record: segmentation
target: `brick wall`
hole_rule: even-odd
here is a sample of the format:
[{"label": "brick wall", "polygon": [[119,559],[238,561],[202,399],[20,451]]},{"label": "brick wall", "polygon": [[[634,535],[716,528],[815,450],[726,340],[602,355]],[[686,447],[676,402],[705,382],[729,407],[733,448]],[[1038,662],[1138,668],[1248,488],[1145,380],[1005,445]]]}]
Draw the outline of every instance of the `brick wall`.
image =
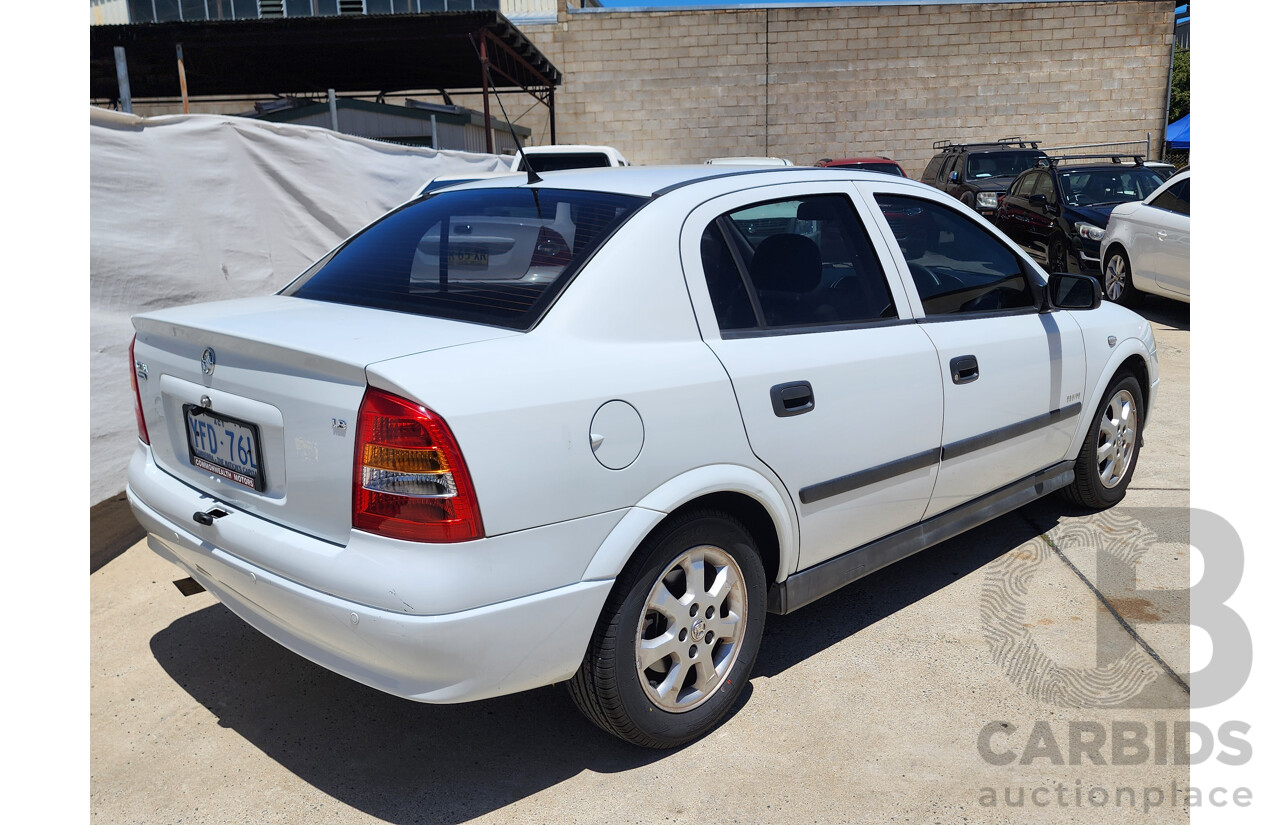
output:
[{"label": "brick wall", "polygon": [[[680,163],[727,155],[776,155],[807,165],[822,157],[886,153],[918,175],[932,154],[931,142],[1023,135],[1054,145],[1140,140],[1150,131],[1156,152],[1163,132],[1174,3],[1148,0],[1113,2],[821,6],[637,12],[563,10],[557,24],[523,25],[522,30],[564,74],[564,85],[556,91],[557,140],[562,143],[604,143],[616,146],[636,164]],[[534,142],[550,142],[542,106],[519,121],[534,130]]]}]

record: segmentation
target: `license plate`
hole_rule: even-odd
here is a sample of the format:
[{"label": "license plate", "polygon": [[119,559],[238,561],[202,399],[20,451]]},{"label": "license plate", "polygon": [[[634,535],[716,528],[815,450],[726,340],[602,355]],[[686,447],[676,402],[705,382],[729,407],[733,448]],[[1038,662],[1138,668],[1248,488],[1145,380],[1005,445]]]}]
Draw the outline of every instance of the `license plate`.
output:
[{"label": "license plate", "polygon": [[489,254],[487,247],[455,246],[450,248],[449,255],[449,265],[454,266],[459,266],[483,268],[488,268]]},{"label": "license plate", "polygon": [[265,490],[265,479],[260,460],[258,428],[253,424],[215,414],[205,408],[189,404],[183,407],[191,463],[195,466],[238,484],[259,491]]}]

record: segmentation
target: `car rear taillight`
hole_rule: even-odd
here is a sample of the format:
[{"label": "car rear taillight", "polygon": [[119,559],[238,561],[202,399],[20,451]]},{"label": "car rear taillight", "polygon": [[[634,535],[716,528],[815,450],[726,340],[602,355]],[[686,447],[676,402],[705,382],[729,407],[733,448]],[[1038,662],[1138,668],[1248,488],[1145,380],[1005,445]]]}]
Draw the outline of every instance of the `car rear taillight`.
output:
[{"label": "car rear taillight", "polygon": [[142,442],[149,445],[149,436],[143,414],[138,378],[139,371],[145,370],[145,366],[136,361],[134,354],[136,339],[136,334],[129,345],[130,375],[135,404],[135,413],[138,435]]},{"label": "car rear taillight", "polygon": [[352,521],[354,528],[392,538],[424,542],[459,542],[483,537],[483,528],[474,489],[456,441],[443,419],[422,405],[374,388],[367,389],[357,420]]}]

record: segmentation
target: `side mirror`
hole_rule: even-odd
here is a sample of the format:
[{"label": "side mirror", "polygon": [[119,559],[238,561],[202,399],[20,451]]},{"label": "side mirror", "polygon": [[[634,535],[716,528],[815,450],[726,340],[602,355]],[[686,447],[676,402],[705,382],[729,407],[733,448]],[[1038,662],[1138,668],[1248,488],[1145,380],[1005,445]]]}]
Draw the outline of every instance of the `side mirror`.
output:
[{"label": "side mirror", "polygon": [[1098,308],[1101,304],[1102,298],[1101,286],[1098,280],[1090,276],[1066,273],[1052,273],[1049,277],[1042,313],[1056,309],[1090,310]]},{"label": "side mirror", "polygon": [[1046,195],[1042,193],[1030,195],[1027,202],[1033,206],[1040,206],[1042,207],[1047,205],[1048,200]]}]

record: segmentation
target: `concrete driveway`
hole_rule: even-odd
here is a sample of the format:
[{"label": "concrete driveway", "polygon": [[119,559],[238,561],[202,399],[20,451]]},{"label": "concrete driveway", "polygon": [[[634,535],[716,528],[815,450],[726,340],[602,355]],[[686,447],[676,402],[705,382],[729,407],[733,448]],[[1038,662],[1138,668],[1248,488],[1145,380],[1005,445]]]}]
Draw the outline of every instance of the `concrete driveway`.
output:
[{"label": "concrete driveway", "polygon": [[185,597],[172,583],[184,575],[138,543],[91,575],[91,809],[95,823],[434,823],[875,822],[1187,822],[1188,766],[1176,763],[1174,741],[1188,721],[1189,627],[1189,307],[1152,297],[1142,309],[1155,326],[1163,377],[1156,412],[1126,501],[1106,514],[1081,513],[1053,496],[856,583],[790,616],[769,616],[757,668],[734,715],[708,737],[674,752],[642,751],[605,736],[577,714],[563,685],[468,705],[428,706],[392,698],[327,672],[257,634],[204,592]]}]

